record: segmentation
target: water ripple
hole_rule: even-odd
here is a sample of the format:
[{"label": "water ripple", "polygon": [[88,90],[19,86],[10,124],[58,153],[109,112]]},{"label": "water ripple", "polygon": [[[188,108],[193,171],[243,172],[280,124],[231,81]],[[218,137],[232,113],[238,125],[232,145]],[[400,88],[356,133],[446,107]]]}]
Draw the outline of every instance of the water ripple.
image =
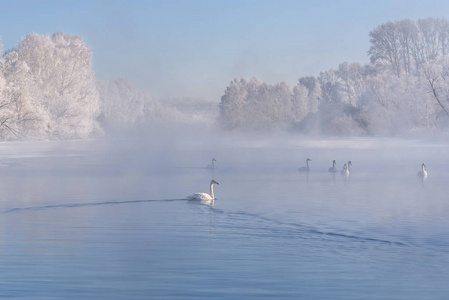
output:
[{"label": "water ripple", "polygon": [[165,202],[182,201],[186,201],[186,199],[145,199],[141,200],[137,200],[115,201],[93,202],[85,203],[72,203],[66,204],[50,205],[30,207],[19,208],[15,208],[9,209],[2,213],[11,213],[25,211],[34,211],[50,209],[63,208],[74,208],[92,206],[108,205],[127,204],[134,203],[157,202]]}]

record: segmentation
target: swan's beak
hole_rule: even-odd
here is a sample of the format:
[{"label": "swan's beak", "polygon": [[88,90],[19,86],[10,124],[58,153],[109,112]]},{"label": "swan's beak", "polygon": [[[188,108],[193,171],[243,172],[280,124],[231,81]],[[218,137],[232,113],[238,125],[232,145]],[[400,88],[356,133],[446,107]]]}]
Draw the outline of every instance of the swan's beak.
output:
[{"label": "swan's beak", "polygon": [[218,185],[220,184],[216,181],[214,180],[213,179],[213,183],[217,184]]}]

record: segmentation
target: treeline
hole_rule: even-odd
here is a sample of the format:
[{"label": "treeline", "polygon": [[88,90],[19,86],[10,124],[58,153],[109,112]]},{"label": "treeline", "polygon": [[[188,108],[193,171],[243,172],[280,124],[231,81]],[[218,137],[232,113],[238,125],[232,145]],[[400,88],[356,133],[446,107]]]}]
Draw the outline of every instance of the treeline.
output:
[{"label": "treeline", "polygon": [[106,130],[127,129],[147,125],[153,125],[159,122],[163,122],[170,117],[176,117],[177,112],[161,105],[158,101],[154,99],[147,93],[139,90],[127,79],[119,79],[108,81],[97,81],[97,87],[100,97],[100,113],[97,119],[101,126]]},{"label": "treeline", "polygon": [[222,96],[220,106],[220,121],[223,126],[228,129],[243,127],[271,127],[281,123],[285,123],[296,122],[304,118],[307,113],[317,111],[318,97],[321,94],[319,84],[318,86],[312,77],[310,81],[305,78],[291,91],[288,85],[284,82],[273,85],[261,82],[254,78],[248,81],[244,79],[236,79],[227,87],[224,95]]},{"label": "treeline", "polygon": [[286,83],[268,84],[254,79],[234,79],[226,89],[218,108],[210,106],[210,102],[190,98],[156,100],[147,93],[140,91],[128,80],[96,81],[92,68],[92,52],[80,36],[59,32],[51,36],[35,34],[28,35],[13,49],[1,53],[0,60],[0,140],[37,139],[76,139],[97,136],[114,129],[132,129],[139,126],[175,126],[190,123],[211,125],[218,114],[218,123],[225,129],[249,128],[262,129],[280,127],[306,133],[349,135],[398,135],[429,132],[448,127],[449,119],[449,20],[428,18],[416,21],[404,20],[382,24],[369,33],[371,45],[368,51],[370,63],[366,65],[345,62],[340,64],[337,69],[331,69],[314,76],[300,78],[295,86],[289,87]]},{"label": "treeline", "polygon": [[332,69],[322,72],[316,77],[304,77],[291,89],[285,82],[273,85],[260,82],[254,78],[248,81],[243,79],[232,81],[221,98],[219,122],[223,128],[264,128],[276,126],[288,126],[292,129],[307,133],[354,135],[376,134],[389,135],[405,134],[434,131],[439,128],[447,128],[449,117],[449,21],[445,19],[434,19],[430,18],[416,21],[406,20],[382,24],[369,33],[371,46],[368,52],[372,63],[366,65],[345,62],[340,64],[336,70]]},{"label": "treeline", "polygon": [[[137,89],[130,81],[123,79],[108,81],[96,81],[92,68],[92,52],[80,36],[59,32],[51,36],[47,35],[31,34],[22,39],[17,47],[2,53],[0,40],[0,107],[0,140],[47,139],[79,139],[103,135],[105,131],[120,129],[130,129],[138,126],[169,125],[189,122],[192,119],[198,122],[205,121],[201,114],[191,111],[187,114],[177,109],[175,105],[163,105],[148,94]],[[187,102],[193,102],[189,98]]]},{"label": "treeline", "polygon": [[126,130],[130,130],[141,127],[150,128],[155,126],[162,127],[177,127],[194,124],[202,125],[214,123],[216,118],[216,104],[212,108],[210,102],[206,102],[202,99],[182,98],[166,98],[158,100],[154,99],[149,93],[137,89],[133,83],[126,79],[119,79],[107,81],[97,81],[97,88],[100,98],[100,113],[97,119],[100,125],[105,131]]}]

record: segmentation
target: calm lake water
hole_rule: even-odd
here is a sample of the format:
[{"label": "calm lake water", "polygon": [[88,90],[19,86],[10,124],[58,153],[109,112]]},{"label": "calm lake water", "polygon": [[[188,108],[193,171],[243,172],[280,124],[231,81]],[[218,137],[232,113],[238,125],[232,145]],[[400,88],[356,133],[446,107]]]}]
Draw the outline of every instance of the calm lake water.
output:
[{"label": "calm lake water", "polygon": [[[98,141],[0,143],[0,298],[18,299],[364,299],[449,299],[449,146],[443,143],[377,139],[303,140],[297,137],[278,137],[271,140],[234,138],[227,136],[225,142],[212,144],[186,139],[174,145],[171,139],[143,142],[122,139]],[[213,206],[181,200],[194,192],[208,192],[212,177],[220,183],[214,190],[217,198]],[[327,172],[335,158],[339,171],[349,159],[354,164],[349,178]],[[416,175],[422,162],[427,163],[428,179],[423,181]],[[308,175],[297,171],[307,157],[312,158]],[[202,168],[217,158],[215,171]]]}]

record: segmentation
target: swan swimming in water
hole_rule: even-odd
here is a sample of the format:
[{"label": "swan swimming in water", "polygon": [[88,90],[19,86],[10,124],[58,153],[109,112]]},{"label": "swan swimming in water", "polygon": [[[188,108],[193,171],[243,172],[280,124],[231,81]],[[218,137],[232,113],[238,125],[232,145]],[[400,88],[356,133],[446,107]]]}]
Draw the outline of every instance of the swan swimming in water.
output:
[{"label": "swan swimming in water", "polygon": [[335,166],[336,166],[336,162],[337,161],[333,160],[333,166],[331,168],[330,167],[328,171],[333,173],[337,172],[337,170]]},{"label": "swan swimming in water", "polygon": [[421,177],[426,178],[428,174],[427,173],[425,169],[426,167],[426,165],[423,161],[421,168],[423,169],[421,170],[416,174]]},{"label": "swan swimming in water", "polygon": [[218,161],[214,158],[212,160],[212,164],[206,166],[205,169],[210,169],[214,170],[215,168],[214,162]]},{"label": "swan swimming in water", "polygon": [[343,168],[341,172],[342,176],[343,175],[349,176],[350,173],[348,168],[348,164],[344,164]]},{"label": "swan swimming in water", "polygon": [[351,171],[352,163],[351,161],[348,161],[348,165],[347,163],[348,167],[348,171],[351,172],[352,170]]},{"label": "swan swimming in water", "polygon": [[213,189],[213,184],[215,184],[219,185],[220,184],[216,181],[212,179],[210,183],[210,194],[204,193],[196,193],[187,197],[186,199],[190,201],[199,201],[203,203],[209,203],[214,201],[215,199]]},{"label": "swan swimming in water", "polygon": [[311,158],[307,158],[306,161],[306,167],[301,167],[297,169],[301,172],[309,172],[310,170],[308,162],[313,160],[309,159]]}]

